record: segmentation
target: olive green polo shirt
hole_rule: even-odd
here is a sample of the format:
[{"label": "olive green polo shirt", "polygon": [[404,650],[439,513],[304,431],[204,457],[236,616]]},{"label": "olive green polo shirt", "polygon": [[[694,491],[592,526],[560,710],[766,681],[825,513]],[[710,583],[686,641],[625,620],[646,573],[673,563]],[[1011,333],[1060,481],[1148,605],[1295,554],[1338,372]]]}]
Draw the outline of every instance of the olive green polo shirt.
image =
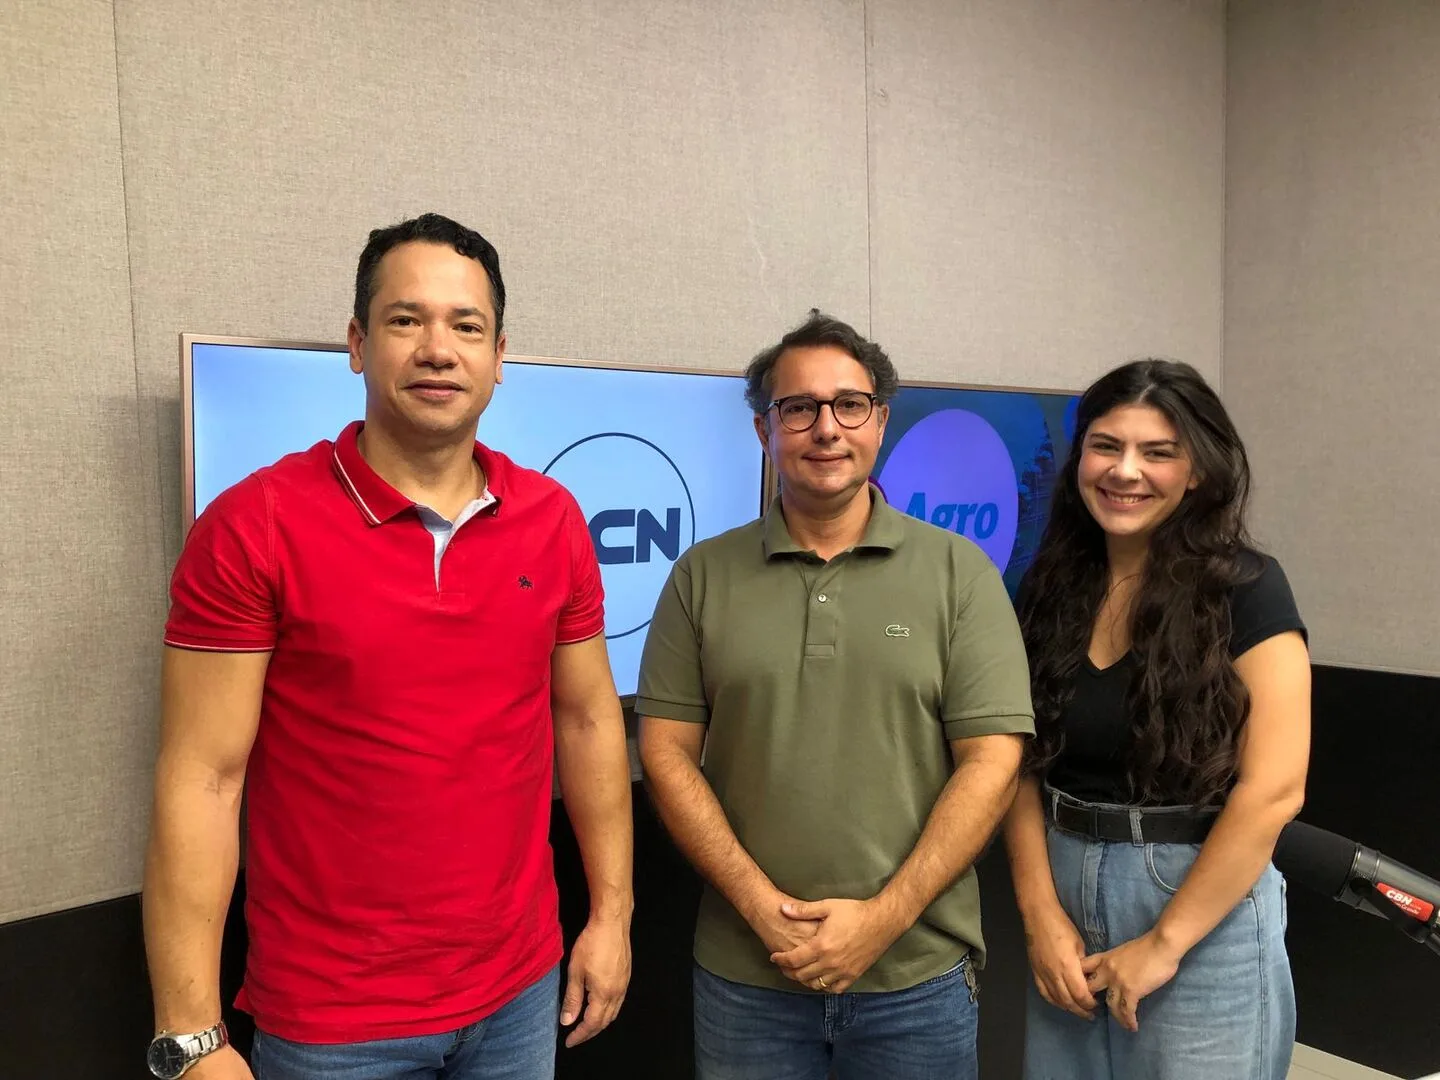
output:
[{"label": "olive green polo shirt", "polygon": [[[867,899],[877,894],[911,852],[954,766],[947,740],[999,733],[1033,733],[1028,666],[1014,610],[997,569],[980,549],[964,537],[899,513],[874,490],[873,510],[861,543],[826,562],[790,539],[778,499],[763,518],[691,547],[676,564],[657,604],[644,649],[636,709],[640,715],[709,724],[702,768],[739,841],[778,888],[801,899]],[[900,990],[946,972],[971,951],[984,963],[975,871],[968,869],[853,987],[858,991]],[[703,968],[730,981],[791,991],[801,990],[770,961],[765,946],[724,898],[708,886],[702,899],[695,941],[695,958]]]}]

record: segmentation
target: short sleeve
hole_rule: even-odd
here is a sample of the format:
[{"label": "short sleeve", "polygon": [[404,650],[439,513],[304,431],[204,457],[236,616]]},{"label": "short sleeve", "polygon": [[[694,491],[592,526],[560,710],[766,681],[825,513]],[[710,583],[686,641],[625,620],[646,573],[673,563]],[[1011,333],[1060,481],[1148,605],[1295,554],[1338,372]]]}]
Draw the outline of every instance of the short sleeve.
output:
[{"label": "short sleeve", "polygon": [[186,649],[231,652],[264,652],[275,648],[278,626],[277,592],[273,567],[273,507],[268,488],[258,475],[253,475],[219,495],[198,518],[189,533],[171,579],[170,608],[164,635],[165,645]]},{"label": "short sleeve", "polygon": [[569,644],[590,639],[604,630],[604,599],[603,584],[596,554],[583,514],[573,497],[565,491],[565,530],[568,536],[571,562],[570,571],[571,588],[557,625],[556,644]]},{"label": "short sleeve", "polygon": [[952,633],[942,693],[942,719],[947,740],[1004,733],[1034,734],[1028,663],[1015,611],[998,571],[990,564],[967,585]]},{"label": "short sleeve", "polygon": [[1258,556],[1263,564],[1258,576],[1234,588],[1231,600],[1232,631],[1229,653],[1233,659],[1269,638],[1290,631],[1297,631],[1308,640],[1308,632],[1301,618],[1287,578],[1278,562],[1270,556]]},{"label": "short sleeve", "polygon": [[706,724],[709,718],[708,703],[705,696],[699,634],[693,609],[693,594],[688,560],[682,556],[673,569],[660,595],[647,634],[642,656],[636,707],[638,715]]}]

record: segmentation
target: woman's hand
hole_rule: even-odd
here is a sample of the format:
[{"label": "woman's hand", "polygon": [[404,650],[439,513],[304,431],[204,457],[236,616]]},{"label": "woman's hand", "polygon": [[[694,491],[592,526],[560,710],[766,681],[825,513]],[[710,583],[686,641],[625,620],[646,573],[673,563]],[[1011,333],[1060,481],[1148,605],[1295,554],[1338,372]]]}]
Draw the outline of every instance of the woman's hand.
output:
[{"label": "woman's hand", "polygon": [[1167,983],[1177,972],[1181,956],[1151,931],[1107,951],[1086,957],[1082,964],[1091,992],[1105,990],[1109,1012],[1123,1027],[1132,1032],[1138,1031],[1137,1007],[1141,999]]},{"label": "woman's hand", "polygon": [[1067,915],[1057,904],[1025,922],[1027,953],[1036,985],[1043,999],[1052,1005],[1085,1019],[1092,1019],[1096,1001],[1087,985],[1082,964],[1085,958],[1085,947],[1083,939]]}]

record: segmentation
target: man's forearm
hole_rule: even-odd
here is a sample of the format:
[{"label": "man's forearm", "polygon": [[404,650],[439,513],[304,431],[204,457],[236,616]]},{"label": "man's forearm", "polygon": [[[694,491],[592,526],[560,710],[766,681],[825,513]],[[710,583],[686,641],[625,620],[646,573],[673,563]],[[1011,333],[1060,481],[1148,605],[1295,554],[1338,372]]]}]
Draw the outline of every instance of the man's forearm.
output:
[{"label": "man's forearm", "polygon": [[1012,748],[1007,740],[993,750],[966,755],[955,769],[930,814],[921,835],[910,855],[875,899],[888,907],[900,926],[908,928],[930,904],[974,862],[994,832],[1014,797],[1020,756],[1018,738]]},{"label": "man's forearm", "polygon": [[776,888],[739,842],[712,788],[695,762],[681,750],[669,749],[651,753],[646,760],[646,778],[653,804],[676,845],[696,870],[749,921],[757,900]]},{"label": "man's forearm", "polygon": [[154,814],[146,861],[143,900],[144,932],[157,1029],[191,1033],[204,1029],[220,1020],[219,961],[223,931],[237,872],[241,783],[226,783],[210,775],[184,775],[185,770],[162,761],[158,769]]},{"label": "man's forearm", "polygon": [[633,909],[633,826],[629,765],[623,722],[618,716],[590,721],[582,720],[572,724],[557,724],[555,750],[562,799],[576,837],[587,878],[592,918],[621,920],[628,925]]}]

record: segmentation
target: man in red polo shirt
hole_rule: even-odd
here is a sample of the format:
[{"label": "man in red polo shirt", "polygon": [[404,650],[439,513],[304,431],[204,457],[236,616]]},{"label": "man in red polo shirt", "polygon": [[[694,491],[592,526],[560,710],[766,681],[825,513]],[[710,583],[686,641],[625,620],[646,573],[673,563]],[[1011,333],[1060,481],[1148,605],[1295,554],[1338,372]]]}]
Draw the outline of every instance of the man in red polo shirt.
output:
[{"label": "man in red polo shirt", "polygon": [[[578,1022],[566,1045],[585,1041],[614,1019],[629,981],[632,849],[629,776],[622,721],[604,644],[601,579],[587,527],[573,498],[558,484],[475,442],[478,422],[502,376],[504,291],[496,250],[479,234],[434,214],[372,233],[358,265],[350,366],[366,380],[366,417],[328,441],[259,471],[219,496],[194,525],[173,576],[162,678],[162,730],[144,894],[145,931],[158,1028],[148,1059],[154,1076],[230,1080],[252,1077],[221,1026],[218,973],[221,932],[237,869],[240,793],[248,791],[247,918],[251,946],[239,1004],[256,1018],[255,1075],[267,1080],[500,1080],[552,1078],[557,1026]],[[561,1006],[562,945],[548,832],[553,764],[581,850],[590,888],[591,917],[573,949]]]}]

